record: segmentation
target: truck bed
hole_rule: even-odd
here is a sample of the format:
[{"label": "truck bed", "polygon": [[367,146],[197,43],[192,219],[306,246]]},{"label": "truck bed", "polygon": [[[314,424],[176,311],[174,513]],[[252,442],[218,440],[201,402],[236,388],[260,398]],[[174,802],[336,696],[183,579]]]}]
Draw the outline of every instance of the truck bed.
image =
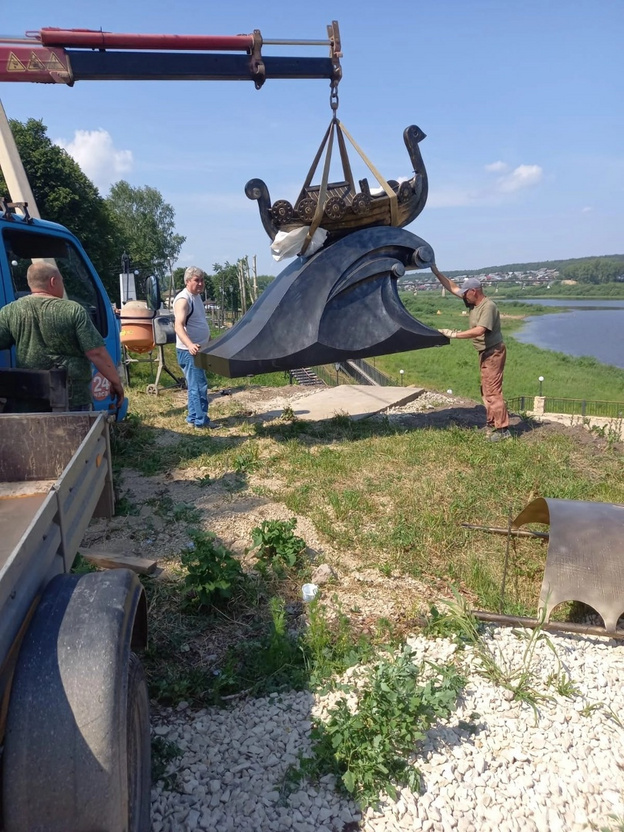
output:
[{"label": "truck bed", "polygon": [[17,545],[45,500],[55,480],[38,480],[24,483],[0,482],[0,528],[3,532],[0,536],[0,570],[4,566],[9,556]]},{"label": "truck bed", "polygon": [[0,414],[0,698],[7,679],[6,660],[28,614],[49,581],[57,574],[69,571],[92,516],[111,516],[114,510],[114,501],[107,416],[95,413],[45,413],[41,414]]}]

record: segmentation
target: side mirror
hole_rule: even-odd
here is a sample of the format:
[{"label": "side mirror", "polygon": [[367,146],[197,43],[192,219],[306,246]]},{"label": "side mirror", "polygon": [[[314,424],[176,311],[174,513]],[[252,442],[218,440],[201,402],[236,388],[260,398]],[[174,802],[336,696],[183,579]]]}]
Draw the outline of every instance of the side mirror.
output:
[{"label": "side mirror", "polygon": [[147,307],[154,311],[158,311],[162,306],[161,296],[158,278],[152,275],[146,279],[145,287]]}]

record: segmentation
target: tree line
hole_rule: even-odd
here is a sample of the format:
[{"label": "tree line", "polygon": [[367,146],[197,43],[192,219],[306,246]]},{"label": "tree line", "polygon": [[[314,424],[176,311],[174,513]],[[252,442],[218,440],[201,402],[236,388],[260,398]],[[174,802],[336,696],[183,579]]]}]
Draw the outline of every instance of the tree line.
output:
[{"label": "tree line", "polygon": [[559,275],[560,279],[574,280],[579,283],[596,284],[601,284],[624,281],[624,256],[612,256],[608,257],[593,257],[570,261],[559,269]]},{"label": "tree line", "polygon": [[486,267],[476,270],[448,272],[450,276],[495,273],[518,272],[524,273],[543,269],[556,270],[559,274],[559,279],[574,280],[580,283],[599,284],[624,281],[624,254],[616,254],[572,259],[509,264],[498,266]]},{"label": "tree line", "polygon": [[[175,230],[175,210],[163,198],[158,189],[148,186],[134,187],[124,180],[114,183],[107,197],[102,197],[98,190],[67,151],[52,142],[42,121],[31,118],[25,123],[10,119],[10,124],[40,215],[44,218],[67,227],[81,242],[97,271],[111,300],[119,302],[119,275],[122,270],[122,253],[129,256],[131,270],[139,272],[137,291],[141,292],[142,278],[152,274],[157,276],[164,291],[182,289],[184,269],[174,267],[186,238]],[[252,298],[241,298],[240,265],[227,262],[223,265],[215,263],[206,281],[206,296],[228,309],[239,310]],[[260,292],[272,278],[258,275],[256,282]],[[0,195],[9,195],[6,183],[0,171]]]},{"label": "tree line", "polygon": [[[96,187],[67,152],[53,143],[47,134],[47,129],[41,120],[30,119],[24,123],[10,119],[10,126],[40,214],[45,219],[62,224],[78,237],[93,263],[111,299],[119,300],[119,274],[121,270],[121,254],[128,254],[134,267],[162,278],[170,271],[186,238],[175,232],[175,213],[157,189],[148,186],[134,187],[122,180],[113,185],[107,197],[102,197]],[[4,179],[0,173],[0,190],[3,195],[9,193]]]}]

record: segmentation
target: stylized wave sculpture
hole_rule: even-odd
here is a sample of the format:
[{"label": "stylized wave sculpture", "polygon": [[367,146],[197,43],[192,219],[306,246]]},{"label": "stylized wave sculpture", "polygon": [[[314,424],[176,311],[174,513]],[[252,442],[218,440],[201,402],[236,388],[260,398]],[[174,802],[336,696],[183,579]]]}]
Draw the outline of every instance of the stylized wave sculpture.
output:
[{"label": "stylized wave sculpture", "polygon": [[227,377],[235,377],[332,363],[448,344],[448,340],[436,330],[423,325],[409,314],[398,297],[397,280],[409,268],[428,268],[434,261],[434,252],[424,240],[403,229],[392,227],[376,227],[353,232],[308,258],[299,257],[278,275],[247,313],[231,330],[213,342],[207,352],[199,355],[196,360],[205,369]]}]

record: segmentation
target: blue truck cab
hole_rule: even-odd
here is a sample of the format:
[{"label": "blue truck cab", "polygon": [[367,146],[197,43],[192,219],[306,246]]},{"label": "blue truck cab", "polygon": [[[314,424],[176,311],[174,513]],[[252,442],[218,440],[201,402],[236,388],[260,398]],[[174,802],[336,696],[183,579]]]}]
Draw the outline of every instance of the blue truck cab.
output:
[{"label": "blue truck cab", "polygon": [[[120,368],[122,360],[122,351],[120,339],[120,324],[102,282],[77,238],[66,228],[58,224],[33,218],[15,212],[6,207],[0,215],[0,307],[30,293],[26,278],[27,269],[34,260],[46,259],[54,263],[62,275],[67,297],[79,303],[85,308],[93,323],[104,339],[106,347],[115,365]],[[93,367],[92,394],[94,409],[100,411],[114,410],[109,382]],[[15,350],[0,350],[0,368],[15,368]],[[118,420],[124,417],[127,410],[127,399],[116,415]]]}]

